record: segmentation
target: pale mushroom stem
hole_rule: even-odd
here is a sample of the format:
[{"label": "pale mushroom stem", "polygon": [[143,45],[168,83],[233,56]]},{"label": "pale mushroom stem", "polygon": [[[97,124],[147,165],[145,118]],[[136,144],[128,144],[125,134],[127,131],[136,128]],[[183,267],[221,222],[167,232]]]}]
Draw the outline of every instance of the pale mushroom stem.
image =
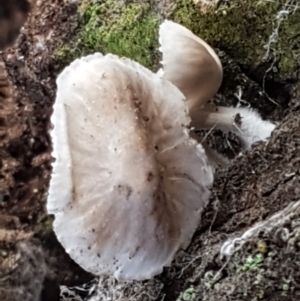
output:
[{"label": "pale mushroom stem", "polygon": [[232,108],[219,106],[215,107],[208,105],[200,109],[191,111],[192,126],[196,128],[207,129],[213,128],[228,132],[231,132],[237,135],[246,149],[250,149],[252,144],[258,141],[267,139],[275,128],[275,124],[268,121],[262,120],[258,113],[253,110],[245,108]]}]

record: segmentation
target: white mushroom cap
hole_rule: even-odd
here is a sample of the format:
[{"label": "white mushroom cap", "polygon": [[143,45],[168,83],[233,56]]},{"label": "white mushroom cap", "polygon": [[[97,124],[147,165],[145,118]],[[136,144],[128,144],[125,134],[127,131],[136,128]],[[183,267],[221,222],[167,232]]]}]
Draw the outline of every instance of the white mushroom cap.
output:
[{"label": "white mushroom cap", "polygon": [[48,214],[55,214],[54,229],[58,239],[72,258],[87,271],[97,275],[114,275],[118,280],[147,279],[161,272],[164,266],[169,265],[178,249],[187,247],[200,219],[201,212],[209,197],[209,186],[212,182],[213,176],[202,146],[189,137],[187,127],[190,123],[183,94],[173,85],[138,64],[127,59],[121,59],[113,55],[103,56],[99,53],[76,60],[61,73],[57,80],[58,91],[51,120],[54,126],[51,135],[53,146],[54,163],[47,204]]},{"label": "white mushroom cap", "polygon": [[174,22],[166,20],[160,25],[159,34],[160,50],[163,56],[162,63],[163,69],[159,70],[158,74],[162,75],[164,79],[171,81],[187,98],[189,109],[191,111],[195,108],[203,107],[217,92],[221,84],[223,77],[223,69],[220,60],[212,48],[204,41],[195,35],[188,29]]},{"label": "white mushroom cap", "polygon": [[[163,68],[158,71],[157,75],[173,83],[186,96],[191,120],[191,126],[196,128],[207,129],[215,128],[225,131],[230,131],[238,135],[242,142],[243,146],[247,149],[251,148],[253,143],[262,140],[266,140],[271,134],[276,125],[271,122],[262,120],[258,113],[252,110],[244,108],[233,108],[219,107],[211,108],[207,103],[217,92],[221,84],[223,77],[223,69],[220,60],[212,48],[204,41],[195,35],[188,29],[176,23],[167,20],[163,22],[160,27],[159,34],[160,49],[163,57],[162,64]],[[211,164],[216,157],[210,148],[206,147],[207,152],[209,154]],[[239,123],[234,120],[239,118]]]}]

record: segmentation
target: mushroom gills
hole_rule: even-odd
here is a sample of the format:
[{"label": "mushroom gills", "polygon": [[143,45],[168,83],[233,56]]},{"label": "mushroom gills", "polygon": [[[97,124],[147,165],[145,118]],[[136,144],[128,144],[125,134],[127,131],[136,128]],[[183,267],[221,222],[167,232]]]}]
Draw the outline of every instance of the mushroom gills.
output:
[{"label": "mushroom gills", "polygon": [[164,266],[170,265],[177,251],[181,248],[187,247],[200,221],[201,213],[209,199],[213,173],[203,147],[190,137],[188,128],[190,121],[184,95],[172,84],[135,62],[109,54],[104,56],[98,53],[74,61],[57,77],[57,94],[51,119],[54,129],[50,132],[53,145],[53,156],[55,160],[51,177],[47,206],[48,214],[54,214],[53,228],[58,239],[72,258],[84,269],[96,275],[112,275],[119,280],[141,280],[148,279],[160,273]]}]

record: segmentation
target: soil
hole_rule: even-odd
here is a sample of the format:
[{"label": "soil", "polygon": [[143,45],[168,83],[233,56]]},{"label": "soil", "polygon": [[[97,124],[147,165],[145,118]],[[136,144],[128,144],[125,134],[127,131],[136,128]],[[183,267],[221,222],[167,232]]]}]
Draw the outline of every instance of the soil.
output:
[{"label": "soil", "polygon": [[[300,87],[295,83],[269,83],[270,91],[275,87],[282,92],[273,95],[280,107],[266,100],[256,105],[253,101],[259,93],[259,84],[250,75],[239,70],[243,81],[247,77],[248,89],[246,100],[257,108],[264,117],[278,122],[278,126],[267,143],[259,143],[250,151],[237,155],[240,149],[236,139],[217,132],[211,144],[231,158],[235,156],[227,168],[217,170],[211,200],[204,212],[202,221],[190,247],[179,254],[172,267],[165,269],[164,273],[152,280],[140,283],[118,284],[108,277],[92,283],[87,287],[93,287],[101,300],[168,300],[300,300],[300,207],[297,203],[300,199],[300,134],[299,101]],[[51,229],[51,218],[46,215],[45,204],[51,169],[51,145],[49,134],[51,112],[56,90],[55,78],[61,70],[53,52],[57,46],[70,38],[76,28],[77,6],[75,1],[50,0],[38,2],[14,47],[4,50],[0,57],[0,279],[9,272],[9,280],[5,282],[5,290],[0,292],[1,300],[38,300],[36,296],[42,290],[41,301],[82,300],[68,297],[73,293],[79,297],[87,288],[69,290],[65,287],[79,286],[92,280],[93,276],[85,272],[68,257],[56,239]],[[235,245],[236,251],[228,256],[220,256],[221,249],[228,255],[223,242],[240,236],[250,227],[261,220],[266,222],[241,244]],[[226,102],[230,104],[236,103],[233,97],[214,99],[218,103]],[[235,68],[229,68],[233,62],[225,62],[225,74],[230,75]],[[12,297],[8,292],[22,286],[20,295]],[[282,209],[295,205],[281,214]],[[278,212],[275,222],[271,217]],[[29,261],[27,269],[23,263]]]},{"label": "soil", "polygon": [[[78,285],[91,279],[90,275],[80,269],[63,251],[51,230],[51,221],[47,216],[45,208],[46,195],[49,183],[51,168],[51,145],[48,133],[50,126],[50,117],[55,94],[55,79],[59,71],[53,53],[58,44],[68,37],[74,26],[77,15],[77,5],[57,0],[44,2],[37,1],[37,5],[28,20],[14,47],[4,50],[0,57],[1,68],[0,99],[1,97],[0,110],[0,212],[1,216],[0,223],[6,229],[15,230],[16,235],[23,233],[31,236],[35,244],[40,244],[44,248],[46,261],[49,267],[45,283],[52,284]],[[18,251],[15,242],[11,240],[2,245],[3,260],[8,258]],[[58,300],[58,296],[44,300]],[[13,218],[14,223],[10,223]]]}]

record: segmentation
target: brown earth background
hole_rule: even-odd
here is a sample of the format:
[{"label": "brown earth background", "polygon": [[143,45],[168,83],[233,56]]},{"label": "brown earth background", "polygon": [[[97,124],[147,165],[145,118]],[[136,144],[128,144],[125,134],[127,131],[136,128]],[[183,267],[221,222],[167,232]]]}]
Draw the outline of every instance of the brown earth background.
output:
[{"label": "brown earth background", "polygon": [[[74,40],[80,29],[80,2],[58,0],[38,1],[15,45],[0,54],[0,298],[4,301],[30,301],[85,300],[88,288],[93,287],[100,300],[138,300],[190,301],[197,300],[209,301],[268,300],[300,300],[300,203],[300,164],[299,71],[297,51],[299,22],[284,23],[294,30],[289,37],[289,45],[282,44],[276,54],[265,60],[259,55],[252,59],[243,59],[243,42],[234,39],[225,41],[226,36],[211,41],[224,64],[224,81],[219,93],[213,101],[218,104],[235,105],[242,99],[260,112],[263,117],[277,122],[277,127],[269,141],[259,143],[250,150],[239,155],[240,147],[238,140],[233,136],[216,131],[211,134],[210,144],[231,159],[228,167],[217,171],[211,199],[190,247],[180,253],[170,268],[166,268],[163,274],[149,281],[120,284],[109,278],[98,280],[81,269],[68,257],[57,241],[51,227],[51,218],[46,215],[45,205],[51,170],[50,117],[56,91],[55,79],[64,66],[73,59],[74,53],[59,55],[58,49]],[[151,1],[151,7],[159,19],[166,17],[176,20],[181,16],[193,30],[192,21],[197,23],[197,12],[201,18],[210,18],[212,13],[221,12],[220,23],[228,14],[235,13],[236,6],[243,10],[244,1],[220,2],[194,1]],[[225,241],[241,236],[248,229],[260,221],[266,221],[228,257],[219,255]],[[261,38],[268,42],[268,38],[276,26],[276,14],[285,6],[281,2],[272,18],[274,26]],[[245,10],[250,28],[256,22],[260,12],[254,12]],[[132,7],[132,1],[118,1],[118,14],[124,11],[119,7]],[[159,57],[154,51],[152,69],[156,68]],[[245,41],[251,39],[253,32],[249,29],[244,37]],[[102,51],[89,46],[82,52]],[[284,57],[288,57],[293,63],[283,65]],[[290,1],[288,5],[299,5],[294,1]],[[285,36],[290,33],[282,26]],[[106,1],[97,1],[108,5]],[[126,26],[123,31],[126,38]],[[101,18],[110,16],[104,14]]]}]

